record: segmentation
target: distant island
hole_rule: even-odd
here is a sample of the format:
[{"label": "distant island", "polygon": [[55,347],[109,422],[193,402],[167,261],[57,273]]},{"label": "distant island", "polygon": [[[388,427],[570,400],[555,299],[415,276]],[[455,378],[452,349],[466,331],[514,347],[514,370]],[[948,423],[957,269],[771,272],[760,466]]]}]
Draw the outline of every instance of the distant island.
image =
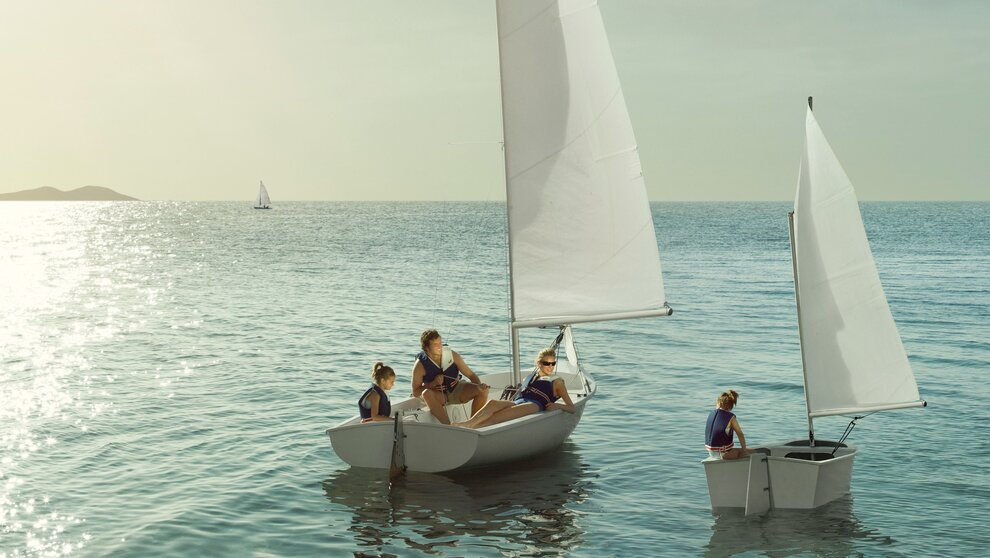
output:
[{"label": "distant island", "polygon": [[138,201],[137,199],[117,192],[108,188],[97,186],[85,186],[72,190],[64,191],[48,186],[29,190],[0,194],[0,201]]}]

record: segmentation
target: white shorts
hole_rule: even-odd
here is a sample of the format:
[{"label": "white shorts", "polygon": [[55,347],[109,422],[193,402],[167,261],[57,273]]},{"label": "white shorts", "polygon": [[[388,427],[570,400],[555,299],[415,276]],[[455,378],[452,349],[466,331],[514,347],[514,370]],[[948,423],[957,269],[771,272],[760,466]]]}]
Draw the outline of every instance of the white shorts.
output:
[{"label": "white shorts", "polygon": [[723,454],[732,449],[735,449],[730,447],[730,448],[721,451],[719,450],[708,449],[709,457],[713,459],[723,459]]}]

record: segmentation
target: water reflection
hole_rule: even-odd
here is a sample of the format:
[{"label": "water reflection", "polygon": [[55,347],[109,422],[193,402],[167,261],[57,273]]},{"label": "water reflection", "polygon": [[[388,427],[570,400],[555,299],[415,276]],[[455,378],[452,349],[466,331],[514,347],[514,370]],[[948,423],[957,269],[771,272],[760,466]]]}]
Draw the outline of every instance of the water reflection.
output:
[{"label": "water reflection", "polygon": [[345,506],[353,515],[349,529],[354,535],[358,556],[411,549],[430,554],[447,554],[455,548],[470,555],[517,555],[550,556],[563,555],[583,542],[584,535],[575,506],[585,501],[594,490],[594,476],[582,462],[572,442],[566,442],[559,450],[534,459],[496,468],[477,469],[442,475],[412,472],[390,485],[387,472],[373,469],[349,468],[333,474],[323,484],[326,496],[333,503]]},{"label": "water reflection", "polygon": [[877,551],[874,547],[894,544],[894,540],[862,525],[852,511],[852,496],[847,496],[814,510],[775,510],[763,516],[745,517],[742,510],[732,510],[717,515],[710,541],[705,550],[705,556],[710,558],[727,557],[754,551],[766,556],[779,557],[798,555],[809,555],[827,557],[841,557],[866,554]]}]

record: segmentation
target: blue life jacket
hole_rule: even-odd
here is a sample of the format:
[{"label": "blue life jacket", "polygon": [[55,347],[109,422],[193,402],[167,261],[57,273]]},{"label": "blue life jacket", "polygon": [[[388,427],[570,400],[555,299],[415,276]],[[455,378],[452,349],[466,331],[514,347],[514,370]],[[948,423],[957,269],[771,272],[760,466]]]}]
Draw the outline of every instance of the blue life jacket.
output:
[{"label": "blue life jacket", "polygon": [[732,448],[733,444],[733,430],[729,427],[729,423],[736,416],[731,412],[720,409],[714,409],[709,415],[706,426],[706,440],[705,445],[706,449],[718,451],[725,451]]},{"label": "blue life jacket", "polygon": [[531,379],[523,390],[518,395],[516,402],[532,402],[539,406],[541,411],[544,411],[549,404],[559,399],[554,392],[554,381],[559,378],[555,376],[543,377],[538,376]]},{"label": "blue life jacket", "polygon": [[371,418],[371,409],[364,406],[364,402],[374,390],[379,394],[378,413],[380,416],[391,417],[391,408],[390,401],[386,392],[377,385],[372,385],[359,399],[358,403],[359,407],[359,411],[362,419],[366,419]]},{"label": "blue life jacket", "polygon": [[442,369],[428,357],[425,351],[421,351],[416,358],[422,363],[424,370],[423,384],[429,384],[439,375],[443,375],[442,384],[448,391],[455,387],[459,381],[460,372],[457,363],[453,361],[451,349],[444,348],[441,358],[442,362],[448,358],[450,359],[450,363],[446,369]]}]

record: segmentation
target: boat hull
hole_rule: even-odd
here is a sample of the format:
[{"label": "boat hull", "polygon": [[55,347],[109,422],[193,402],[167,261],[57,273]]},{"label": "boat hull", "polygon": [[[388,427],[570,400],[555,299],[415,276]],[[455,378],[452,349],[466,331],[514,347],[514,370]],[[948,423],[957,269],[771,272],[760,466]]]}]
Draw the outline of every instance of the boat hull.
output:
[{"label": "boat hull", "polygon": [[805,439],[762,448],[763,453],[754,454],[750,459],[727,460],[707,459],[702,462],[705,468],[713,512],[725,508],[761,508],[757,503],[765,491],[770,508],[785,509],[813,509],[837,499],[849,493],[854,459],[858,448],[844,444],[835,451],[835,457],[823,460],[814,460],[833,453],[835,442],[817,442],[812,448]]},{"label": "boat hull", "polygon": [[[595,383],[589,376],[557,373],[564,378],[577,411],[573,414],[558,410],[538,413],[489,427],[474,429],[440,424],[430,413],[420,398],[410,398],[393,405],[393,412],[400,411],[403,417],[403,445],[405,465],[409,470],[434,473],[466,468],[487,466],[537,455],[557,447],[571,434],[581,418],[585,406],[595,391]],[[360,423],[360,417],[354,417],[326,431],[336,454],[352,467],[390,468],[394,436],[393,422]],[[499,394],[508,382],[510,374],[482,376],[481,381],[491,386],[490,393]],[[468,404],[447,407],[454,421],[466,419],[469,412]]]}]

